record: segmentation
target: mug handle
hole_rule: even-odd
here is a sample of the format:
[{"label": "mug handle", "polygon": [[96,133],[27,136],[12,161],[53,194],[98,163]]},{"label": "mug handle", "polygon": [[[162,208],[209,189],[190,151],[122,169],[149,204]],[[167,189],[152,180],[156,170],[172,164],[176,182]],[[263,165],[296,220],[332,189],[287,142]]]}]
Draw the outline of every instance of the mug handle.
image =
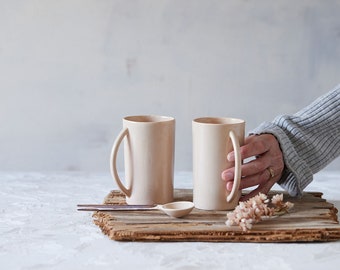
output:
[{"label": "mug handle", "polygon": [[227,197],[226,200],[228,203],[235,199],[237,195],[237,192],[239,189],[240,184],[241,180],[241,165],[240,146],[239,141],[237,137],[233,131],[232,130],[229,132],[229,136],[231,139],[234,150],[235,156],[235,167],[234,180],[233,187],[230,193]]},{"label": "mug handle", "polygon": [[117,169],[116,163],[118,150],[121,143],[124,137],[128,135],[128,128],[125,128],[121,130],[121,131],[114,142],[111,153],[110,160],[110,168],[111,174],[113,178],[116,182],[119,188],[126,196],[130,197],[131,193],[131,190],[127,189],[122,182],[118,174]]}]

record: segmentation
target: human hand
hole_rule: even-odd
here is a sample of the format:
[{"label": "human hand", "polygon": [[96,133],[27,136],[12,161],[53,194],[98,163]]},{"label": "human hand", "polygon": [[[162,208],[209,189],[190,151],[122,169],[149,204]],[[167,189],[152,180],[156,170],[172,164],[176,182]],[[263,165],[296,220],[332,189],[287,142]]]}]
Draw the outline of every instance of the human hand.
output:
[{"label": "human hand", "polygon": [[[284,168],[283,156],[278,142],[275,136],[271,134],[263,134],[259,135],[252,135],[246,138],[243,146],[240,147],[240,154],[242,160],[253,157],[256,158],[246,163],[242,164],[241,169],[242,178],[240,185],[240,189],[258,186],[248,194],[242,197],[241,200],[247,200],[252,197],[261,192],[262,193],[267,194],[275,183],[280,179]],[[222,173],[222,178],[226,183],[226,188],[229,192],[232,190],[235,168],[234,167],[226,169]],[[230,152],[227,157],[228,161],[231,162],[235,161],[234,152]]]}]

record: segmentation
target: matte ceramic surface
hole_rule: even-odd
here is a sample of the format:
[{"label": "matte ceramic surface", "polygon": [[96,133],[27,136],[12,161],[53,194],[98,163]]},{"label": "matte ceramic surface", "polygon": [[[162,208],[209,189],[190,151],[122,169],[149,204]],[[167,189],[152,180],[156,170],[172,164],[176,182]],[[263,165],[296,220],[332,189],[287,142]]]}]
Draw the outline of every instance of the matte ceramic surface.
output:
[{"label": "matte ceramic surface", "polygon": [[[128,116],[123,119],[123,128],[113,144],[110,163],[111,173],[121,191],[126,195],[126,202],[129,204],[163,204],[173,201],[173,189],[174,157],[175,125],[175,119],[171,117],[150,115],[142,115],[140,116]],[[116,163],[117,154],[120,144],[124,138],[125,184],[121,180],[117,172]]]},{"label": "matte ceramic surface", "polygon": [[[244,120],[232,118],[212,117],[204,117],[193,120],[192,124],[193,140],[193,201],[196,208],[207,210],[229,210],[235,208],[242,193],[238,190],[241,178],[241,161],[239,151],[239,147],[244,143],[245,124]],[[222,170],[234,166],[234,163],[227,162],[227,155],[231,150],[235,150],[235,171],[233,190],[229,193],[225,187],[225,183],[221,177]]]}]

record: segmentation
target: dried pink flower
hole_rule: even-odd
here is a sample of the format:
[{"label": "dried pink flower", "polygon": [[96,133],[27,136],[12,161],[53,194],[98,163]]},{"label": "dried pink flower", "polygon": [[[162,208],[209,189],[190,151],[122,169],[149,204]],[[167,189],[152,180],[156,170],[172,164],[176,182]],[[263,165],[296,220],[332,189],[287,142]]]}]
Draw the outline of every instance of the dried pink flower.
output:
[{"label": "dried pink flower", "polygon": [[274,207],[269,207],[268,205],[270,201],[266,195],[260,192],[259,194],[251,198],[247,201],[243,202],[239,202],[239,204],[234,211],[227,213],[227,217],[226,226],[239,226],[243,231],[247,231],[252,228],[253,224],[257,223],[261,221],[263,217],[268,217],[274,215],[278,215],[282,214],[286,212],[295,205],[289,202],[283,203],[283,194],[277,194],[272,197],[271,202]]},{"label": "dried pink flower", "polygon": [[277,205],[281,205],[283,201],[283,194],[281,193],[282,194],[277,194],[273,196],[271,200],[272,204]]}]

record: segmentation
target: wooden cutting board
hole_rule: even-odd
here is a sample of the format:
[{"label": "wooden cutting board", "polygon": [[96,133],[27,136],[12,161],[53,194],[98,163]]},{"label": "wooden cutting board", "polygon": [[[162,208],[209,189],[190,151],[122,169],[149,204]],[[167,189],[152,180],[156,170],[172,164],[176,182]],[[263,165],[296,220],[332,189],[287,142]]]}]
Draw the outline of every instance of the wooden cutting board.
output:
[{"label": "wooden cutting board", "polygon": [[[207,211],[195,209],[188,215],[178,219],[169,217],[159,210],[143,211],[95,212],[93,215],[94,221],[109,238],[118,241],[189,241],[222,242],[315,242],[336,241],[340,239],[340,227],[337,215],[338,210],[333,205],[322,198],[322,193],[313,192],[315,193],[306,193],[300,198],[293,198],[284,193],[284,201],[289,201],[294,203],[294,208],[288,213],[284,215],[264,220],[259,223],[254,225],[250,231],[244,233],[239,227],[227,227],[225,224],[227,211]],[[124,195],[119,191],[112,191],[105,197],[104,204],[126,204]],[[175,189],[175,200],[187,200],[192,201],[192,189]],[[279,192],[271,192],[272,195]]]}]

